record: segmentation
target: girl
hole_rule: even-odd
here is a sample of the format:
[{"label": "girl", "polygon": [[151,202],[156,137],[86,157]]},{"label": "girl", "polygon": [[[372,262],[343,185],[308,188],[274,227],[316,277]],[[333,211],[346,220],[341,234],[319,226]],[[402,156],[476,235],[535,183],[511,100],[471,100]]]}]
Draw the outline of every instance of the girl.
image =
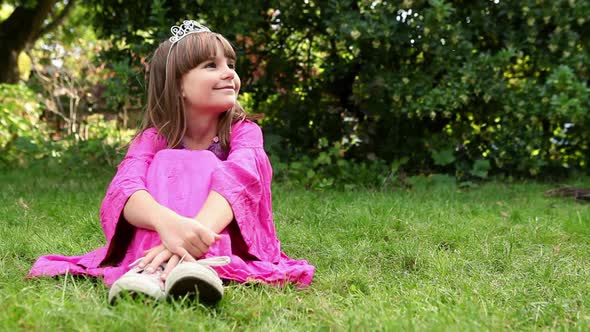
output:
[{"label": "girl", "polygon": [[263,282],[271,284],[295,283],[301,286],[310,285],[315,269],[304,260],[293,260],[281,252],[273,223],[271,203],[271,166],[263,148],[262,132],[256,124],[246,119],[246,114],[237,101],[241,81],[235,71],[236,55],[231,45],[224,37],[193,21],[185,21],[182,25],[172,27],[173,36],[159,45],[149,63],[148,102],[143,128],[130,145],[128,151],[108,189],[100,210],[100,219],[108,245],[81,256],[69,257],[52,255],[40,257],[32,267],[29,276],[54,275],[69,273],[103,277],[106,284],[112,286],[109,293],[110,303],[122,292],[142,293],[160,300],[166,296],[197,295],[202,302],[216,302],[222,297],[223,290],[220,278],[242,282]]}]

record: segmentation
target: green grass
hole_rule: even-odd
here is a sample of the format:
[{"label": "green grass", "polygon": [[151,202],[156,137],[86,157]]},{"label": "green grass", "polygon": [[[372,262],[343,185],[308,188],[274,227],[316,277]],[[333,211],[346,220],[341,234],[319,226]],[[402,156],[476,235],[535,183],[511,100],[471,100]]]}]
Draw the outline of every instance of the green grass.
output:
[{"label": "green grass", "polygon": [[[127,299],[113,308],[106,303],[107,289],[100,280],[66,277],[25,280],[25,275],[37,256],[50,253],[78,255],[104,244],[98,220],[98,208],[110,177],[102,176],[73,178],[24,172],[7,172],[0,178],[0,330],[187,330],[360,330],[589,330],[590,324],[590,204],[583,205],[567,199],[542,197],[543,191],[552,187],[548,184],[529,183],[511,184],[491,183],[466,191],[447,185],[424,184],[415,189],[384,192],[361,190],[346,192],[312,192],[275,185],[273,194],[276,226],[285,252],[292,257],[306,259],[316,266],[316,276],[310,288],[300,289],[290,286],[279,288],[262,285],[229,285],[222,301],[215,309],[184,302],[147,303]],[[589,186],[589,178],[574,183]]]}]

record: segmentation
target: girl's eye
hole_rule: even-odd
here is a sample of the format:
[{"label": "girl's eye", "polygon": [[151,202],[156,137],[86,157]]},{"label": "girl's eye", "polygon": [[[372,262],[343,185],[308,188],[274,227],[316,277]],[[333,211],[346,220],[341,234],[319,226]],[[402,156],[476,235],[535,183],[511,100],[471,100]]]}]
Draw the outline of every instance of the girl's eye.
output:
[{"label": "girl's eye", "polygon": [[214,62],[210,62],[206,64],[205,67],[206,68],[216,68],[216,64]]},{"label": "girl's eye", "polygon": [[229,63],[228,66],[230,69],[235,69],[235,67],[236,67],[234,63]]}]

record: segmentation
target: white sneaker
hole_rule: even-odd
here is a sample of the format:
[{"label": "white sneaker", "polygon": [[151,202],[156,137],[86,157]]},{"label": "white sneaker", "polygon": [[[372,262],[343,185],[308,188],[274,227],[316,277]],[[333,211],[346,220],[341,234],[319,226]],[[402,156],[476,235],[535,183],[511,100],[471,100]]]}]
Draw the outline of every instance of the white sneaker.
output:
[{"label": "white sneaker", "polygon": [[171,271],[166,279],[165,286],[165,294],[172,297],[180,297],[186,295],[198,298],[199,301],[206,304],[213,304],[221,300],[223,293],[223,287],[222,282],[215,270],[210,266],[222,266],[230,263],[230,257],[226,256],[215,257],[198,260],[195,262],[183,262],[178,265]]},{"label": "white sneaker", "polygon": [[161,279],[161,274],[163,271],[163,267],[161,266],[153,273],[148,273],[143,269],[138,267],[134,267],[118,279],[111,287],[109,291],[108,300],[109,304],[113,304],[118,296],[123,293],[138,294],[143,294],[156,300],[160,300],[165,298],[164,287],[164,283]]}]

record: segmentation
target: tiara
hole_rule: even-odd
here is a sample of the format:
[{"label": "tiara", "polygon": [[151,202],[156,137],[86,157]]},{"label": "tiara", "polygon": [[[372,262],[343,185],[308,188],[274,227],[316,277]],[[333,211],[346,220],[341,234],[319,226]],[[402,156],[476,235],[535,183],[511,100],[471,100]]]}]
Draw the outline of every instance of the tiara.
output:
[{"label": "tiara", "polygon": [[166,70],[168,66],[168,60],[170,56],[172,49],[176,43],[186,36],[190,34],[204,32],[211,32],[209,28],[196,22],[192,20],[186,20],[179,26],[171,26],[172,37],[168,38],[171,43],[166,59]]},{"label": "tiara", "polygon": [[192,20],[186,20],[179,26],[171,26],[172,37],[168,38],[173,45],[189,34],[203,32],[210,32],[210,29],[205,26],[198,23]]}]

